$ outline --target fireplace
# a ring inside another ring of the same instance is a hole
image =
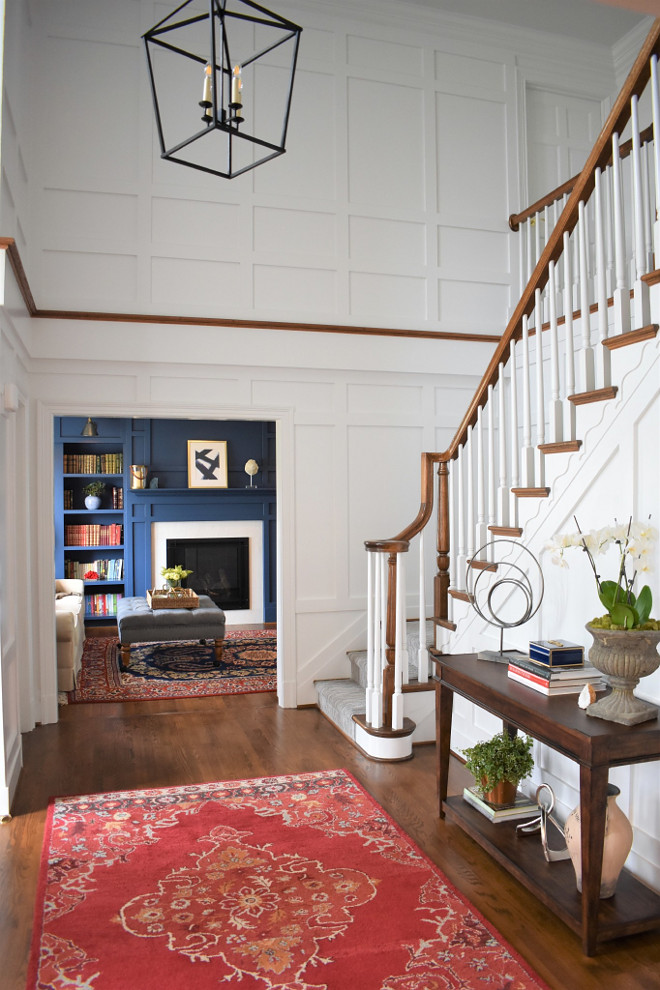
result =
[[[197,591],[196,580],[205,564],[185,562],[188,558],[179,555],[173,560],[168,555],[167,544],[174,541],[195,543],[202,542],[242,540],[247,547],[248,562],[242,571],[248,583],[247,606],[220,605],[227,614],[228,625],[237,625],[264,622],[264,541],[263,524],[261,520],[169,520],[151,522],[151,573],[152,587],[159,587],[163,585],[162,569],[172,562],[183,566],[194,571],[186,583]]]
[[[244,537],[218,538],[166,539],[166,558],[168,566],[182,565],[184,569],[193,571],[183,584],[199,594],[208,595],[223,611],[250,609],[249,539]]]

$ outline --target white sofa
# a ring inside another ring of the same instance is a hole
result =
[[[62,692],[72,690],[76,687],[81,661],[85,636],[84,623],[84,581],[77,579],[56,579],[55,590],[56,637],[58,678],[58,690]]]

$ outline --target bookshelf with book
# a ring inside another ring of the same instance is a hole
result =
[[[55,536],[56,576],[81,578],[85,583],[85,622],[107,621],[116,615],[116,600],[126,594],[125,511],[124,493],[127,480],[127,465],[130,459],[129,421],[122,419],[96,419],[96,436],[82,436],[86,420],[80,418],[58,417],[55,421]],[[85,503],[86,487],[94,481],[103,485],[100,508],[88,509]]]

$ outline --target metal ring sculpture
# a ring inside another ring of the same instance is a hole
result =
[[[483,560],[484,564],[483,568],[475,568],[471,561],[467,564],[466,587],[472,606],[485,621],[501,629],[518,627],[528,621],[536,614],[542,602],[544,591],[543,575],[537,558],[522,544],[514,540],[500,539],[485,544],[475,553],[473,561]],[[525,607],[520,617],[514,620],[506,620],[497,613],[493,597],[506,587],[507,592],[515,589],[522,594]],[[515,563],[504,560],[497,561],[495,548],[504,544],[509,544],[526,554],[531,560],[527,570]],[[528,572],[535,570],[538,576],[538,600],[535,604],[534,590]],[[495,576],[485,588],[484,575]],[[487,552],[492,548],[492,559]]]

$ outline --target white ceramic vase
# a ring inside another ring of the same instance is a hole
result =
[[[620,793],[619,787],[608,783],[606,817],[600,892],[600,898],[605,899],[614,895],[619,876],[632,846],[633,832],[631,824],[616,802],[616,798]],[[581,826],[580,809],[579,804],[569,815],[564,828],[565,839],[575,872],[578,892],[582,890],[581,845]]]
[[[87,509],[92,510],[96,510],[100,508],[101,504],[101,497],[94,495],[89,495],[85,497],[85,505]]]

